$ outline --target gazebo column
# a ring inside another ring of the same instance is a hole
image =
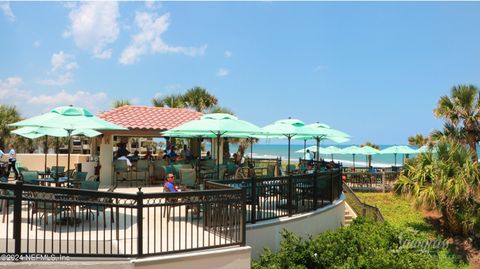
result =
[[[110,187],[113,183],[113,141],[111,134],[104,134],[103,138],[101,139],[100,148],[99,162],[101,167],[100,172],[100,187]]]

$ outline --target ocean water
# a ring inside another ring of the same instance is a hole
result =
[[[253,156],[260,158],[271,158],[280,157],[284,160],[287,160],[288,152],[288,144],[275,144],[259,143],[253,145]],[[378,154],[376,155],[372,155],[372,165],[376,167],[382,167],[393,166],[395,163],[395,159],[393,154]],[[333,154],[333,161],[340,162],[345,166],[353,166],[353,159],[351,154]],[[291,144],[291,161],[298,161],[299,158],[303,158],[303,153],[296,153],[297,150],[303,150],[304,146],[297,144]],[[355,155],[355,166],[358,167],[366,166],[366,155]],[[402,165],[404,157],[403,154],[397,154],[396,159],[396,165]],[[237,152],[238,145],[230,144],[230,152],[232,153]],[[331,155],[320,154],[320,157],[328,161],[332,159]],[[352,145],[333,145],[342,149]],[[379,145],[381,149],[386,148],[393,145]],[[307,147],[311,146],[315,146],[315,144],[307,143]],[[250,155],[250,148],[248,148],[246,154]],[[322,144],[321,147],[331,146]],[[410,154],[410,158],[415,155]]]

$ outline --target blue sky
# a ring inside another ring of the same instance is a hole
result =
[[[85,2],[0,2],[0,33],[2,37],[0,55],[0,104],[15,104],[24,116],[35,115],[56,106],[72,104],[84,106],[96,112],[110,109],[113,99],[126,98],[138,105],[149,105],[152,97],[182,92],[195,85],[204,87],[218,97],[221,105],[230,108],[241,118],[262,126],[281,118],[296,117],[308,123],[320,121],[351,134],[353,143],[371,141],[380,144],[405,144],[408,136],[417,133],[425,134],[441,126],[441,121],[434,118],[432,112],[439,97],[448,93],[453,85],[464,83],[480,84],[480,28],[478,22],[480,3],[391,3],[305,2],[301,3],[271,2],[211,2],[201,3],[179,2]]]

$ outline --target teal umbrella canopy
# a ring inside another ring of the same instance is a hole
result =
[[[419,153],[424,153],[431,152],[435,153],[437,151],[435,147],[429,147],[426,145],[423,146],[416,150],[417,155]]]
[[[57,128],[39,127],[22,127],[11,132],[13,133],[22,136],[30,138],[37,138],[45,135],[57,137],[64,137],[68,136],[68,132],[64,129]]]
[[[328,140],[332,141],[336,143],[341,143],[346,142],[350,140],[350,135],[344,132],[330,128],[328,125],[320,123],[314,123],[304,126],[311,130],[310,135],[297,135],[292,139],[301,140],[315,139],[324,140]]]
[[[253,135],[262,133],[261,132],[260,128],[253,124],[246,121],[241,120],[234,116],[229,114],[223,113],[214,113],[210,114],[203,115],[199,120],[195,120],[188,122],[170,130],[169,129],[169,133],[172,134],[176,132],[185,134],[190,133],[197,135],[203,134],[207,138],[210,134],[214,134],[214,136],[220,136],[225,137],[225,135],[230,134],[234,137],[234,134],[241,134],[245,135],[249,134]]]
[[[64,129],[59,128],[39,127],[24,127],[11,131],[18,135],[33,139],[46,135],[56,137],[67,137],[69,136],[68,132]],[[89,137],[94,137],[102,134],[98,131],[87,129],[77,129],[72,132],[72,135],[83,135]]]
[[[59,128],[72,131],[78,129],[107,130],[126,130],[128,129],[101,119],[95,116],[87,110],[83,108],[70,106],[64,106],[52,109],[50,112],[24,120],[9,125],[11,126],[26,127],[40,127]]]
[[[344,148],[338,153],[343,154],[363,154],[363,150],[360,147],[356,146],[351,146]]]
[[[395,145],[384,149],[380,151],[380,154],[414,154],[418,153],[417,150],[411,148],[407,146],[399,146]]]
[[[304,122],[297,119],[293,119],[289,118],[290,119],[285,119],[279,120],[273,123],[262,128],[263,135],[273,138],[289,137],[291,138],[297,135],[308,136],[313,135],[313,130],[305,126]]]

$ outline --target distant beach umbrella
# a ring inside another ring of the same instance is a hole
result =
[[[418,152],[418,151],[407,146],[402,145],[398,146],[399,145],[395,145],[384,149],[380,151],[380,154],[394,154],[395,165],[396,167],[396,160],[397,154],[417,154]]]
[[[324,140],[328,140],[332,141],[336,143],[341,143],[346,142],[350,140],[350,136],[348,134],[341,131],[330,128],[330,126],[318,122],[312,124],[306,125],[307,128],[311,129],[311,133],[308,135],[297,135],[292,139],[300,140],[315,139],[317,143],[317,149],[314,151],[317,152],[316,156],[316,160],[319,161],[320,142]]]
[[[78,134],[85,133],[93,134],[93,130],[128,130],[128,129],[101,119],[93,115],[92,113],[85,109],[80,107],[66,106],[63,106],[52,109],[50,112],[11,124],[8,126],[27,127],[55,128],[65,130],[70,141],[71,136],[77,132]],[[69,141],[68,151],[67,170],[70,170],[70,143]]]
[[[365,156],[371,155],[378,154],[380,151],[376,149],[369,146],[360,147],[356,146],[352,146],[342,149],[340,153],[345,154],[352,154],[353,158],[353,166],[355,169],[355,155],[367,155]]]

